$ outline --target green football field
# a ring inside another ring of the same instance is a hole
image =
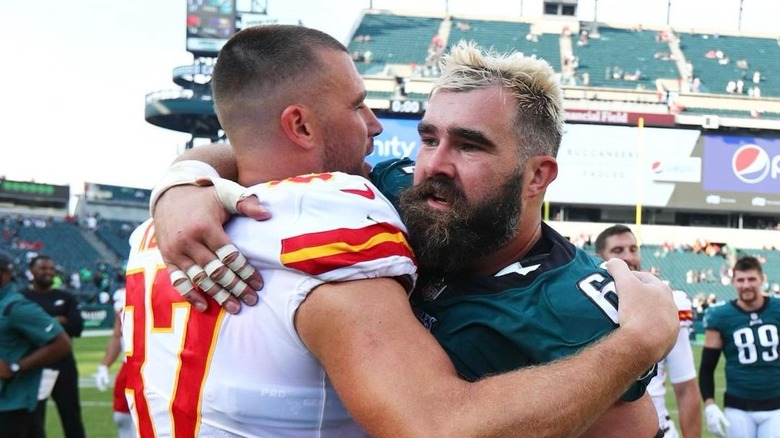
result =
[[[108,336],[91,336],[74,339],[74,349],[80,375],[80,394],[82,406],[82,413],[88,438],[116,437],[116,428],[113,421],[112,398],[110,389],[105,392],[98,391],[94,384],[94,375],[103,356]],[[53,402],[49,401],[46,424],[47,438],[63,438],[56,407]],[[725,385],[723,374],[723,365],[725,361],[721,358],[716,374],[716,399],[720,401]],[[676,421],[677,411],[673,392],[670,387],[667,393],[668,404]],[[694,351],[697,367],[699,362],[701,347],[694,345]],[[702,424],[704,438],[715,437],[706,431],[706,425]],[[111,367],[112,376],[119,370],[118,362]]]

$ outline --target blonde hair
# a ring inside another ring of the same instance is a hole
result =
[[[516,112],[514,116],[513,130],[520,143],[521,157],[525,158],[537,155],[547,155],[556,156],[562,139],[564,121],[561,89],[551,65],[542,59],[525,57],[519,52],[499,53],[491,49],[483,50],[475,42],[460,41],[443,57],[441,65],[441,75],[434,85],[432,93],[439,89],[455,92],[465,92],[497,85],[502,85],[516,100]]]

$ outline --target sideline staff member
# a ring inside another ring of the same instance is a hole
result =
[[[0,250],[0,438],[36,438],[45,436],[42,419],[36,411],[42,367],[55,361],[71,351],[71,341],[59,324],[36,304],[26,299],[18,292],[11,280],[13,276],[13,257]]]
[[[83,322],[76,297],[72,293],[54,287],[55,264],[51,257],[40,255],[30,261],[29,268],[34,278],[28,288],[21,292],[25,297],[41,306],[45,311],[59,322],[71,338],[79,337],[83,329]],[[85,433],[81,413],[78,384],[78,373],[74,355],[69,353],[49,367],[59,371],[59,375],[52,391],[51,397],[55,402],[63,428],[65,438],[85,438]],[[45,420],[46,412],[46,399],[39,404],[39,413]]]

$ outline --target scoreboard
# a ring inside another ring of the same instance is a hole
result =
[[[28,181],[17,181],[5,179],[0,179],[0,202],[10,202],[21,205],[54,207],[61,208],[67,208],[70,198],[70,187],[67,185],[62,186]]]

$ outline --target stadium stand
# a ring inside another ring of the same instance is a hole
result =
[[[577,71],[580,75],[585,72],[589,72],[590,86],[599,87],[656,89],[655,79],[677,79],[680,75],[676,65],[671,58],[671,52],[668,42],[659,37],[659,32],[645,30],[599,27],[595,33],[588,33],[584,28],[574,45],[574,55],[580,59]]]
[[[776,112],[769,112],[757,110],[750,111],[746,110],[728,109],[696,108],[687,107],[681,111],[685,114],[713,115],[721,117],[748,118],[780,119],[780,113]]]
[[[101,221],[95,231],[95,235],[108,246],[118,259],[122,260],[128,256],[130,250],[129,239],[131,232],[140,224],[131,221],[113,220],[106,219]]]
[[[680,33],[681,47],[686,54],[688,61],[692,63],[694,76],[700,77],[702,85],[702,92],[725,94],[729,81],[744,81],[743,89],[738,93],[730,93],[748,95],[756,85],[760,88],[760,96],[769,97],[780,97],[780,48],[776,39],[725,35],[693,33]],[[754,72],[759,72],[758,81],[754,83]]]
[[[359,72],[364,75],[369,75],[382,73],[388,64],[410,64],[425,65],[430,42],[434,35],[438,34],[442,18],[421,17],[396,15],[391,13],[366,13],[363,18],[348,46]]]
[[[497,21],[470,19],[462,19],[457,17],[453,17],[453,23],[451,28],[449,41],[451,46],[461,40],[472,40],[485,47],[491,47],[500,52],[518,51],[527,52],[526,47],[530,47],[532,43],[526,44],[526,37],[530,32],[530,24],[519,22]]]
[[[720,300],[727,300],[732,299],[736,296],[733,288],[729,283],[723,284],[721,276],[728,268],[729,261],[724,257],[717,255],[708,255],[703,252],[695,252],[683,250],[666,250],[660,245],[642,245],[641,250],[643,269],[656,271],[661,279],[669,281],[672,287],[684,291],[691,297],[713,294]]]

